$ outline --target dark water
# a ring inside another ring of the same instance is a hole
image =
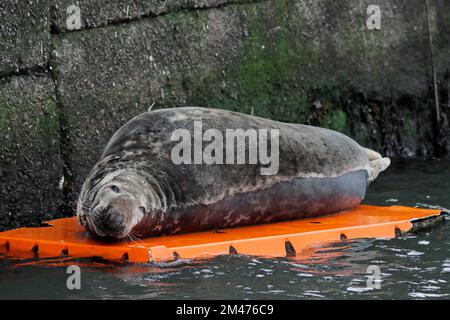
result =
[[[152,299],[270,299],[296,299],[300,298],[317,299],[450,299],[450,224],[446,223],[420,233],[393,240],[367,239],[315,248],[312,256],[306,260],[270,259],[236,256],[221,257],[206,261],[187,262],[177,265],[149,265],[115,264],[92,260],[48,261],[0,259],[0,298],[26,299],[30,298],[81,299],[135,298]],[[384,205],[401,205],[450,208],[450,162],[429,162],[410,161],[395,164],[370,187],[365,203]],[[81,290],[67,290],[67,264],[78,264],[81,268]],[[367,268],[371,265],[377,266],[381,272],[380,289],[367,288]]]

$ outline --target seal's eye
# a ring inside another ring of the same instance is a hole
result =
[[[118,193],[120,192],[120,190],[117,186],[113,185],[110,187],[113,192]]]
[[[145,213],[145,207],[141,206],[140,205],[139,209],[144,215]]]

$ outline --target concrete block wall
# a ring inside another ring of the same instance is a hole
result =
[[[14,1],[0,4],[0,176],[0,229],[36,224],[43,220],[73,213],[74,203],[82,183],[110,136],[130,118],[148,109],[193,105],[229,109],[284,121],[325,126],[348,134],[361,143],[391,156],[448,157],[450,148],[449,111],[449,50],[450,4],[443,0],[431,0],[429,9],[422,0],[345,0],[337,2],[330,0],[132,0],[44,0]],[[381,8],[381,30],[367,28],[367,7],[374,4]],[[432,66],[436,73],[439,101],[440,121],[436,121]]]

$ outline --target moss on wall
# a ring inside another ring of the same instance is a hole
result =
[[[49,4],[47,0],[23,1],[0,1],[0,76],[7,74],[16,73],[27,68],[43,67],[48,59],[48,50],[50,38]]]
[[[60,157],[59,140],[59,123],[55,100],[53,95],[54,91],[53,81],[45,76],[15,76],[0,81],[0,143],[0,230],[9,227],[19,226],[25,223],[30,224],[38,224],[42,221],[62,214],[58,210],[63,200],[62,191],[57,188],[62,175],[63,164]]]
[[[0,4],[0,16],[7,22],[0,25],[0,39],[4,40],[0,52],[0,132],[3,138],[0,142],[0,189],[9,199],[0,203],[0,217],[7,217],[4,224],[11,226],[23,223],[30,212],[51,212],[62,198],[61,193],[54,188],[64,171],[73,192],[65,192],[64,202],[72,204],[85,177],[100,155],[102,148],[117,129],[133,116],[148,109],[193,105],[228,109],[287,122],[304,123],[327,127],[349,135],[362,144],[392,156],[449,156],[450,145],[449,104],[449,2],[444,0],[430,0],[435,64],[438,76],[442,118],[438,126],[434,120],[427,24],[423,0],[378,0],[382,13],[382,30],[368,30],[365,24],[367,7],[372,0],[268,0],[264,1],[216,0],[125,1],[111,0],[80,0],[82,30],[70,32],[65,25],[69,0],[19,2]],[[34,197],[21,205],[15,205],[22,193],[10,181],[21,187],[28,184]],[[20,151],[24,157],[15,156]]]

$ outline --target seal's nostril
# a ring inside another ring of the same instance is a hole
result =
[[[111,219],[121,219],[123,216],[121,211],[115,208],[113,208],[109,211],[109,215]]]
[[[110,222],[112,219],[112,215],[110,211],[106,212],[102,217],[102,221],[106,223]]]
[[[111,208],[111,209],[104,213],[101,218],[101,227],[102,231],[107,232],[116,232],[122,230],[126,225],[124,216],[121,211],[115,208]]]

